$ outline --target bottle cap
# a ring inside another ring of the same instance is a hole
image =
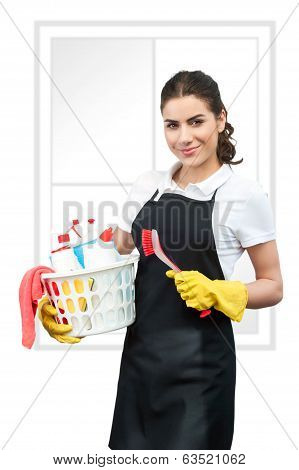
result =
[[[64,233],[66,234],[58,235],[58,241],[59,243],[68,242],[70,241],[70,237],[68,233]]]
[[[113,238],[113,234],[112,227],[110,227],[107,229],[99,235],[99,238],[105,242],[110,242]]]

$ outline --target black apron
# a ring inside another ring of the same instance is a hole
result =
[[[165,273],[169,268],[155,254],[145,257],[142,247],[142,229],[156,229],[163,249],[169,258],[182,270],[197,270],[211,279],[225,279],[217,254],[212,225],[212,214],[217,188],[210,201],[200,201],[173,193],[164,193],[158,201],[154,201],[158,190],[139,212],[132,225],[132,235],[140,256],[135,282],[136,321],[127,328],[121,360],[116,400],[109,444],[109,449],[230,449],[234,430],[234,411],[236,367],[234,335],[230,318],[212,307],[212,313],[204,318],[199,318],[199,311],[188,306],[177,291],[174,280],[167,277]]]

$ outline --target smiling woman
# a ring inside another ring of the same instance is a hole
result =
[[[277,304],[282,298],[282,284],[272,211],[267,195],[256,181],[234,174],[231,166],[243,161],[232,162],[236,152],[231,139],[234,129],[227,121],[227,113],[216,82],[209,76],[200,71],[180,71],[164,85],[161,95],[161,108],[167,145],[177,160],[166,172],[148,171],[140,175],[133,185],[125,205],[126,217],[121,218],[113,239],[120,253],[129,253],[136,247],[141,254],[135,281],[136,322],[127,328],[123,351],[113,420],[109,444],[110,449],[231,449],[234,427],[236,360],[232,321],[241,321],[246,308],[261,308]],[[146,257],[142,246],[142,231],[157,229],[163,252],[183,270],[179,272],[170,271],[156,256]],[[256,271],[256,281],[247,284],[230,280],[235,264],[246,249]],[[195,312],[210,309],[211,315],[201,318]]]
[[[236,162],[232,161],[236,153],[235,146],[232,136],[234,128],[227,120],[227,111],[221,99],[217,84],[211,77],[198,71],[191,77],[189,72],[180,72],[172,77],[170,87],[168,82],[162,89],[160,109],[164,119],[164,129],[166,141],[170,149],[185,165],[192,164],[194,171],[197,166],[201,165],[200,175],[193,171],[193,177],[198,182],[197,176],[202,177],[204,168],[203,164],[213,154],[217,158],[217,162],[213,159],[216,164],[226,163],[235,165],[241,163],[243,159]],[[187,160],[181,157],[196,156],[197,153],[201,157]],[[197,72],[195,84],[194,78]]]
[[[183,97],[169,100],[165,105],[163,115],[171,115],[178,114],[183,118],[179,121],[166,118],[164,122],[171,122],[164,127],[165,132],[166,142],[173,153],[182,161],[188,162],[182,157],[195,156],[197,148],[201,158],[196,160],[196,165],[202,165],[204,161],[208,160],[211,152],[213,152],[217,144],[218,134],[225,125],[225,115],[223,109],[217,123],[213,113],[209,111],[208,106],[204,101],[193,96],[185,96]],[[204,112],[192,117],[188,117],[191,111],[200,108]],[[195,119],[198,116],[202,116],[205,118],[201,120]],[[177,100],[180,100],[180,107],[177,106]],[[188,159],[189,162],[193,160]]]

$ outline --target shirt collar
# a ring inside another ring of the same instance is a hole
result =
[[[229,164],[222,164],[222,166],[206,179],[198,183],[190,183],[186,186],[185,190],[190,187],[197,187],[206,197],[212,193],[219,187],[223,184],[232,176],[233,172]],[[166,172],[160,183],[159,188],[159,194],[169,189],[178,189],[185,191],[177,185],[172,179],[172,177],[177,170],[182,166],[182,163],[179,161],[173,164]]]

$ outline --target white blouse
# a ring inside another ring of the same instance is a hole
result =
[[[118,224],[121,229],[130,233],[133,221],[145,203],[150,199],[157,189],[160,189],[154,200],[159,199],[164,192],[181,194],[192,199],[203,200],[211,199],[215,190],[219,188],[216,193],[212,219],[212,225],[218,257],[226,280],[231,278],[235,264],[242,254],[245,248],[272,240],[276,238],[272,209],[267,195],[260,184],[248,178],[235,174],[230,165],[224,164],[215,172],[204,180],[198,183],[189,183],[184,190],[173,181],[172,176],[183,163],[177,161],[166,171],[148,171],[141,174],[134,183],[122,208],[122,214],[118,219]]]

